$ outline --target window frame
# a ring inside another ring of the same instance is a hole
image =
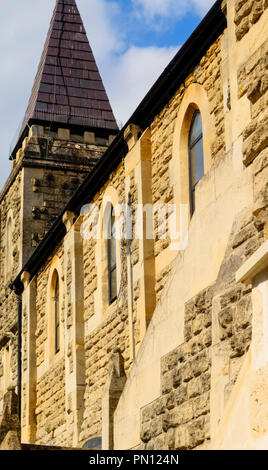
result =
[[[13,229],[13,218],[12,214],[9,214],[7,218],[6,227],[6,275],[6,279],[7,279],[12,275],[13,267],[12,245]]]
[[[109,306],[116,301],[117,297],[117,261],[116,256],[117,258],[116,234],[116,221],[114,213],[114,209],[112,205],[111,206],[108,223],[107,238],[107,256],[108,264],[107,262],[108,274],[108,296]],[[113,278],[114,275],[115,287],[115,292],[113,292],[113,286],[112,284]],[[113,244],[111,243],[113,238]]]
[[[204,169],[204,158],[203,135],[203,129],[202,116],[200,110],[196,109],[193,114],[192,118],[189,132],[188,137],[188,154],[189,176],[189,182],[190,204],[190,212],[191,218],[195,211],[195,190],[197,185],[204,175],[205,174]],[[202,152],[203,170],[203,174],[201,178],[193,185],[192,180],[193,173],[192,170],[192,151],[194,148],[201,140],[202,142]],[[191,143],[191,139],[193,128],[196,118],[200,114],[201,122],[201,134],[195,139],[193,143]]]
[[[8,390],[9,384],[10,386],[11,372],[11,346],[8,342],[3,348],[2,353],[2,362],[4,371],[3,376],[3,393],[5,394]]]
[[[53,303],[54,317],[54,351],[56,355],[60,352],[60,297],[59,280],[59,276],[57,271],[56,270],[56,275],[54,291]]]

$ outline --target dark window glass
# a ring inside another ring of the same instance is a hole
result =
[[[202,120],[199,110],[194,113],[189,136],[189,162],[190,184],[190,197],[191,211],[191,215],[193,215],[195,208],[195,190],[196,186],[199,181],[204,175],[204,168],[203,145]]]
[[[116,227],[115,218],[113,212],[113,208],[111,208],[108,227],[108,274],[109,296],[109,304],[113,303],[117,297],[117,277],[116,254]]]
[[[58,274],[56,278],[55,289],[54,306],[55,326],[55,353],[58,353],[60,349],[60,322],[59,303],[59,281]]]

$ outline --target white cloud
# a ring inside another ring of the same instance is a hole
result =
[[[93,52],[99,63],[105,62],[111,53],[119,53],[124,47],[124,37],[120,23],[121,15],[120,9],[118,3],[104,0],[78,0],[77,2]]]
[[[143,16],[147,22],[147,23],[151,23],[152,20],[156,21],[155,27],[159,26],[158,20],[162,22],[166,19],[171,19],[175,20],[184,16],[188,12],[193,11],[197,14],[201,16],[205,14],[213,4],[215,0],[146,0],[132,0],[133,6],[135,11],[138,16]]]
[[[119,124],[124,124],[134,111],[147,92],[179,48],[135,47],[126,48],[125,40],[121,25],[122,17],[119,6],[116,2],[105,2],[105,0],[90,0],[92,8],[88,9],[88,0],[80,0],[79,5],[80,11],[85,24],[89,40],[98,63],[103,80],[116,117]]]
[[[149,47],[145,48],[131,47],[125,53],[120,56],[111,58],[103,72],[106,77],[107,91],[113,105],[114,112],[118,118],[119,123],[124,124],[129,118],[145,95],[176,53],[178,49],[173,47],[165,48]]]

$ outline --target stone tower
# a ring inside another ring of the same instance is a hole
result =
[[[1,252],[0,265],[0,411],[3,396],[10,384],[17,382],[19,362],[17,355],[17,341],[20,313],[17,303],[16,295],[8,289],[10,284],[65,206],[70,198],[107,148],[117,133],[118,128],[91,49],[86,34],[75,0],[57,0],[41,59],[28,105],[16,144],[10,157],[13,161],[11,173],[0,195],[0,248]]]

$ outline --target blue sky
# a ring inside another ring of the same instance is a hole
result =
[[[85,27],[109,97],[119,125],[123,125],[180,47],[187,39],[214,2],[210,0],[77,0],[77,4],[83,19]],[[55,0],[1,0],[0,35],[0,109],[1,115],[0,138],[1,145],[0,150],[1,169],[0,176],[0,188],[2,187],[10,171],[9,152],[17,130],[22,122],[38,65],[55,2]]]

